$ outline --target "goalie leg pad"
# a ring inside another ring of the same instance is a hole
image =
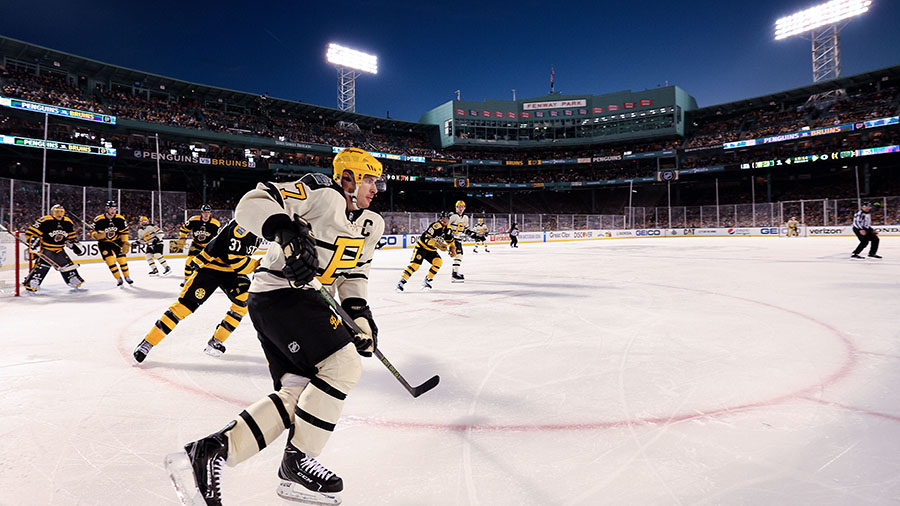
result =
[[[235,425],[228,433],[228,458],[226,463],[230,466],[234,466],[259,452],[278,437],[285,430],[290,428],[294,423],[294,414],[298,399],[306,388],[310,380],[294,374],[285,374],[281,379],[282,389],[256,402],[241,413],[235,421]]]
[[[23,284],[30,290],[37,291],[46,275],[49,271],[51,266],[42,259],[39,259],[37,263],[26,277]]]
[[[353,343],[349,343],[316,365],[318,372],[299,398],[295,415],[295,428],[291,443],[306,454],[314,457],[320,455],[335,427],[340,416],[347,393],[353,388],[360,379],[362,371],[360,358]]]

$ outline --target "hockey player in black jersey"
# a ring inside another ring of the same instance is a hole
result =
[[[203,204],[199,215],[195,215],[188,219],[182,226],[179,232],[179,238],[170,244],[170,253],[179,253],[183,250],[186,240],[190,238],[191,242],[185,263],[184,276],[185,282],[191,274],[193,267],[193,260],[213,238],[218,234],[221,224],[217,219],[212,217],[212,209],[210,205]]]
[[[433,279],[442,265],[442,259],[437,250],[446,251],[448,247],[448,242],[453,240],[453,235],[449,227],[450,213],[445,211],[440,213],[438,221],[431,224],[420,236],[416,244],[409,264],[404,270],[396,287],[396,292],[403,292],[405,285],[410,278],[418,269],[425,260],[432,264],[423,281],[422,289],[431,289]]]
[[[249,313],[261,343],[276,390],[249,407],[217,433],[186,445],[183,451],[166,456],[166,467],[184,505],[221,505],[219,477],[223,465],[233,466],[261,451],[287,429],[290,433],[278,473],[281,482],[276,492],[287,499],[331,505],[339,504],[343,480],[316,460],[336,427],[346,397],[363,373],[359,356],[372,356],[378,330],[367,302],[368,275],[375,247],[383,234],[384,222],[379,214],[367,210],[381,185],[382,165],[372,155],[360,149],[348,148],[335,155],[333,178],[314,172],[288,183],[262,183],[243,197],[236,208],[235,221],[271,243],[254,276],[250,291]],[[323,300],[319,292],[307,286],[314,277],[341,300],[341,306],[352,316],[362,332],[354,335]]]
[[[24,280],[24,287],[31,292],[37,292],[43,280],[51,267],[57,268],[68,285],[73,288],[79,288],[85,280],[77,273],[77,267],[63,249],[68,244],[77,254],[83,254],[83,249],[78,243],[72,220],[65,216],[65,210],[62,205],[56,204],[50,209],[50,214],[40,218],[26,230],[26,241],[30,246],[31,250],[38,253],[34,266]]]
[[[133,355],[135,362],[142,363],[150,350],[172,331],[179,322],[197,310],[213,293],[218,287],[231,299],[232,305],[210,339],[204,352],[217,358],[225,352],[224,342],[236,328],[248,311],[248,292],[250,285],[249,275],[255,269],[259,262],[249,256],[257,249],[260,239],[232,220],[194,259],[192,272],[178,298],[160,318],[134,350]]]
[[[91,237],[98,240],[98,247],[101,255],[117,282],[117,286],[123,286],[123,280],[129,284],[134,284],[130,276],[126,256],[130,250],[129,233],[128,226],[124,216],[117,213],[117,203],[111,200],[106,203],[105,213],[93,218]]]

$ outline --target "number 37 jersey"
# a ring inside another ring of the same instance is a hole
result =
[[[235,219],[239,224],[258,236],[264,237],[263,226],[273,215],[286,214],[292,222],[298,216],[310,224],[317,248],[318,262],[317,279],[332,292],[337,288],[342,299],[353,297],[367,299],[367,286],[372,257],[384,230],[384,219],[378,214],[368,210],[348,212],[346,201],[340,186],[324,174],[310,173],[296,181],[287,183],[261,183],[242,198],[236,208]],[[251,286],[250,292],[263,292],[290,287],[282,272],[285,264],[283,250],[276,244],[270,243],[267,253],[261,261]]]

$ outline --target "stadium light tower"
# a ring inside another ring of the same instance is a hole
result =
[[[813,82],[838,78],[841,73],[840,40],[840,31],[849,19],[867,12],[872,2],[871,0],[832,0],[779,19],[775,22],[775,40],[808,33],[812,43]],[[810,97],[810,101],[819,101],[844,95],[845,91],[841,89],[817,94]]]
[[[356,78],[362,73],[377,74],[377,57],[338,45],[331,42],[328,46],[326,56],[327,62],[337,66],[338,74],[338,108],[342,111],[355,112],[355,105],[356,101],[355,88]]]

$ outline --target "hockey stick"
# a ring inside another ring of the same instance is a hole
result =
[[[440,380],[438,374],[432,377],[420,385],[413,388],[402,375],[381,352],[377,347],[374,350],[374,354],[414,398],[423,394],[437,386]],[[307,285],[318,291],[322,297],[338,314],[351,331],[357,334],[363,333],[359,327],[350,316],[335,300],[331,295],[317,279],[313,278]]]
[[[36,256],[40,258],[46,262],[58,271],[62,268],[54,261],[40,251],[33,250],[29,244],[24,240],[20,238],[17,234],[4,227],[0,227],[6,232],[13,236],[18,242],[25,246],[29,253]]]

